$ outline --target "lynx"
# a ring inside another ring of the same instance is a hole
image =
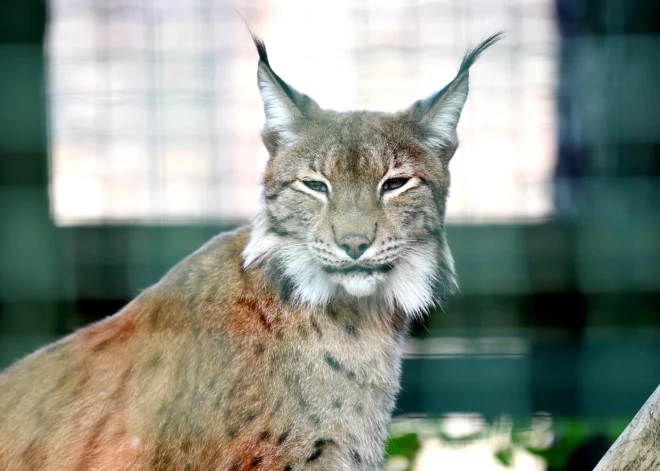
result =
[[[410,321],[444,302],[457,286],[453,261],[446,241],[444,221],[449,182],[448,164],[458,145],[456,127],[468,93],[468,70],[479,55],[502,36],[498,32],[466,54],[454,79],[438,92],[398,113],[328,111],[281,79],[271,68],[263,41],[253,36],[259,57],[257,78],[266,116],[262,139],[270,155],[263,179],[263,202],[251,225],[217,236],[174,268],[115,315],[79,331],[17,362],[0,375],[0,470],[78,471],[89,470],[210,470],[225,471],[376,470],[382,468],[388,427],[399,387],[403,343]]]

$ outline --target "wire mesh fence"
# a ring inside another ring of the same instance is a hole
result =
[[[48,47],[50,78],[52,209],[58,225],[110,222],[243,221],[252,215],[259,201],[258,184],[267,156],[258,136],[264,118],[255,79],[256,55],[241,15],[245,16],[256,33],[265,38],[275,70],[297,88],[311,95],[324,107],[341,110],[359,108],[395,111],[438,89],[451,80],[467,47],[495,31],[506,29],[508,37],[479,61],[471,77],[471,95],[458,130],[463,145],[452,163],[453,185],[448,216],[452,221],[469,222],[540,219],[552,213],[552,177],[555,155],[556,118],[555,105],[557,39],[552,0],[389,1],[373,2],[344,0],[320,4],[294,0],[289,2],[204,0],[132,1],[52,0]]]

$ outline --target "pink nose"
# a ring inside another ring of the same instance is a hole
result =
[[[352,258],[356,260],[364,254],[364,253],[371,244],[371,240],[364,234],[349,234],[344,236],[338,241],[338,245]]]

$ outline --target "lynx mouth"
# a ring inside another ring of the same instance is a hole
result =
[[[360,273],[370,275],[376,273],[386,273],[391,271],[395,266],[391,264],[385,264],[380,266],[372,267],[367,267],[359,265],[355,265],[344,268],[323,267],[323,269],[326,273],[333,274],[345,274]]]

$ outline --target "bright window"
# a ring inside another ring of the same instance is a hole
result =
[[[155,0],[52,0],[49,38],[53,213],[59,225],[117,222],[162,223],[247,220],[254,212],[259,200],[258,184],[267,156],[258,136],[264,118],[256,83],[257,56],[241,17],[233,8],[245,15],[256,33],[266,39],[273,67],[285,80],[316,99],[324,107],[342,110],[360,108],[395,111],[444,86],[454,75],[466,47],[503,28],[508,38],[487,52],[472,69],[470,97],[459,126],[461,146],[451,165],[453,180],[447,216],[454,222],[471,223],[540,219],[552,213],[551,189],[557,125],[555,106],[557,38],[552,0],[542,0],[409,2],[404,0],[311,2],[300,0],[284,2],[267,1]]]

